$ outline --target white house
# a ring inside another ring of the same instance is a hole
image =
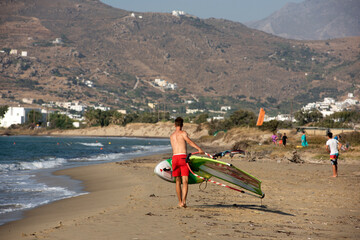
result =
[[[24,124],[28,119],[28,113],[32,110],[33,110],[41,112],[43,111],[41,109],[37,109],[20,107],[9,107],[3,118],[0,118],[0,127],[8,128],[9,127],[13,124]]]
[[[226,111],[231,110],[231,106],[221,106],[220,110],[222,111]]]
[[[62,38],[57,38],[51,43],[56,44],[63,44],[63,42]]]
[[[157,85],[161,87],[165,87],[167,85],[167,81],[162,79],[157,79],[159,78],[155,79],[154,81]]]
[[[207,118],[207,122],[211,122],[213,120],[220,120],[218,121],[223,120],[226,119],[222,116],[215,116],[213,117]]]
[[[10,55],[17,55],[17,49],[11,49],[10,51]]]
[[[85,83],[85,85],[91,88],[94,86],[94,83],[91,81],[90,80],[86,80]]]
[[[173,16],[182,16],[186,14],[184,11],[177,10],[173,10],[172,13]]]
[[[186,109],[186,114],[193,114],[199,112],[205,112],[205,110],[201,109]]]
[[[97,110],[98,109],[102,111],[109,111],[110,109],[110,107],[102,106],[94,106],[94,109]]]
[[[22,57],[27,57],[27,51],[22,51],[21,54]]]
[[[34,101],[34,99],[32,98],[23,98],[22,101],[23,103],[32,104]]]

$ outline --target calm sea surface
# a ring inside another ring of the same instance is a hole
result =
[[[137,138],[93,137],[55,137],[7,136],[0,137],[0,225],[21,218],[23,211],[32,208],[58,200],[81,195],[87,193],[82,190],[81,183],[64,176],[55,176],[51,174],[54,170],[107,162],[128,160],[134,157],[147,155],[169,151],[171,147],[168,139]]]

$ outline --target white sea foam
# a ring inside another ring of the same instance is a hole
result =
[[[51,158],[51,159],[35,161],[31,162],[20,162],[8,164],[0,164],[0,172],[3,171],[9,171],[28,170],[46,169],[58,167],[63,165],[68,161],[62,158]]]
[[[84,145],[85,146],[98,147],[101,146],[99,147],[105,146],[103,144],[98,142],[96,143],[89,143],[79,142],[78,144]]]

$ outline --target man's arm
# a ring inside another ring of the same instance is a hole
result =
[[[326,149],[330,154],[330,150],[328,145],[326,145]]]
[[[204,151],[195,143],[189,138],[187,132],[184,131],[183,136],[184,140],[191,146],[199,151],[199,154],[204,154]]]
[[[338,151],[340,151],[342,146],[342,145],[339,141],[338,143]]]

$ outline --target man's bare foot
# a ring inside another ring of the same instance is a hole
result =
[[[331,176],[335,178],[339,176],[336,175]]]

